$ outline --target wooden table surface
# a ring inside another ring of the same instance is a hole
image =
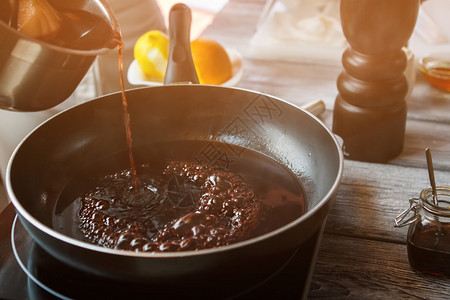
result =
[[[346,160],[342,182],[327,222],[308,298],[391,299],[417,298],[441,299],[450,298],[450,279],[437,278],[415,273],[409,267],[405,245],[407,228],[394,228],[394,217],[408,207],[408,198],[417,197],[421,189],[429,186],[424,150],[427,146],[432,149],[437,185],[450,185],[450,93],[439,92],[427,84],[421,74],[417,74],[417,78],[412,94],[408,100],[408,116],[404,149],[401,155],[386,164],[370,163]],[[244,75],[237,86],[266,93],[299,105],[318,99],[325,100],[327,111],[320,117],[326,125],[331,127],[334,101],[337,94],[336,79],[341,70],[341,66],[336,66],[251,59],[248,54],[249,40],[255,32],[255,27],[264,4],[264,0],[230,0],[202,35],[216,39],[225,46],[237,50],[242,54],[244,62]]]
[[[404,148],[402,154],[386,164],[373,163],[345,160],[343,179],[332,209],[329,215],[318,257],[308,298],[392,299],[409,298],[444,299],[450,297],[450,280],[415,273],[409,267],[406,249],[407,228],[394,228],[394,218],[409,206],[408,199],[419,195],[420,190],[429,186],[424,149],[429,146],[432,151],[437,185],[450,185],[450,93],[441,92],[429,86],[418,72],[413,92],[408,100],[408,115]],[[255,32],[255,26],[264,5],[264,0],[230,0],[202,35],[217,40],[226,47],[237,50],[242,54],[244,62],[244,75],[238,87],[264,92],[299,105],[318,99],[325,100],[327,110],[320,118],[331,128],[334,101],[337,94],[336,80],[342,66],[336,66],[252,59],[249,54],[249,40]]]

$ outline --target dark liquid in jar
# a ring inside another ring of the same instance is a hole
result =
[[[117,157],[110,158],[94,165],[72,181],[62,193],[56,205],[53,222],[55,229],[67,235],[102,246],[117,249],[152,252],[196,250],[223,246],[264,234],[285,225],[303,215],[305,211],[305,201],[302,187],[298,179],[290,170],[266,156],[246,149],[244,157],[229,157],[234,163],[226,170],[192,160],[186,160],[186,153],[195,153],[205,147],[206,142],[180,142],[151,147],[154,154],[174,153],[176,148],[185,150],[176,157],[154,157],[145,164],[137,165],[137,186],[128,168],[114,172],[103,171],[103,176],[89,176],[94,173],[101,174],[99,170],[109,163],[117,161]],[[121,160],[124,166],[127,161],[126,154],[120,154]]]
[[[445,276],[450,276],[450,237],[449,235],[450,225],[438,228],[434,226],[426,225],[418,229],[416,227],[415,231],[408,240],[407,245],[408,256],[411,267],[415,270],[434,275]]]

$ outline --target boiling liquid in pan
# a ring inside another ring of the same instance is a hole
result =
[[[207,142],[193,142],[182,141],[155,145],[135,150],[139,157],[145,156],[147,163],[137,166],[136,183],[127,164],[127,155],[123,153],[98,162],[80,174],[65,188],[56,205],[54,216],[54,229],[75,238],[110,248],[138,251],[183,251],[223,246],[260,235],[274,230],[300,217],[305,211],[305,202],[303,190],[299,181],[288,169],[265,155],[246,149],[244,156],[229,156],[230,168],[225,170],[198,163],[192,159],[192,153],[196,153],[207,146]],[[217,142],[216,147],[224,147],[224,144]],[[111,165],[117,166],[119,171],[111,169]]]

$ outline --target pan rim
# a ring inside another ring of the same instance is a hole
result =
[[[339,160],[338,167],[334,181],[326,194],[310,209],[298,218],[287,224],[281,227],[259,236],[225,246],[217,247],[207,249],[173,252],[137,252],[129,250],[120,250],[102,247],[70,237],[57,231],[41,222],[25,209],[17,198],[14,193],[10,175],[14,159],[29,136],[33,135],[39,128],[65,112],[81,105],[116,94],[121,94],[118,92],[104,95],[66,109],[56,114],[48,119],[38,126],[27,135],[24,138],[15,149],[8,163],[6,171],[6,190],[11,201],[19,214],[32,225],[42,232],[65,243],[87,250],[107,254],[127,257],[146,258],[176,258],[215,254],[218,253],[232,251],[236,249],[248,246],[278,235],[296,226],[313,215],[331,200],[336,193],[339,187],[342,178],[344,166],[344,156],[342,146],[335,134],[317,117],[311,113],[287,101],[272,95],[243,88],[235,87],[225,87],[209,85],[177,84],[172,85],[134,88],[126,91],[146,89],[157,89],[171,87],[171,86],[184,87],[194,86],[198,87],[203,86],[206,88],[232,89],[270,97],[303,112],[315,121],[328,135],[336,149]]]

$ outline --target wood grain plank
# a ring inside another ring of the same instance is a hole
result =
[[[432,151],[434,168],[437,170],[450,172],[450,124],[438,122],[423,121],[423,120],[408,119],[406,125],[404,148],[401,154],[392,160],[387,164],[424,169],[426,168],[425,148],[429,147]],[[332,111],[325,111],[320,117],[324,124],[331,128],[333,115]],[[437,179],[439,185],[450,185],[450,181],[441,180]],[[425,173],[428,171],[417,170],[418,172]]]
[[[408,118],[418,120],[426,120],[434,122],[450,123],[450,93],[441,91],[429,85],[422,74],[417,69],[415,84],[411,96],[407,101],[408,107]]]
[[[405,149],[399,158],[392,161],[391,163],[395,163],[417,167],[426,168],[426,163],[424,151],[426,147],[430,147],[432,151],[434,165],[436,169],[450,171],[450,123],[434,122],[426,122],[408,119],[406,126]]]
[[[326,228],[327,233],[371,239],[383,241],[388,240],[404,244],[406,236],[406,228],[394,228],[394,218],[401,212],[409,207],[409,198],[418,197],[421,190],[429,186],[428,179],[428,174],[425,169],[420,169],[408,167],[361,162],[346,160],[344,164],[344,172],[342,182],[331,210],[329,216]],[[450,172],[436,171],[435,175],[439,182],[450,182]]]
[[[413,272],[407,260],[406,246],[338,236],[325,234],[322,241],[309,293],[308,299],[318,299],[322,298],[331,299],[448,299],[450,292],[450,280]]]

